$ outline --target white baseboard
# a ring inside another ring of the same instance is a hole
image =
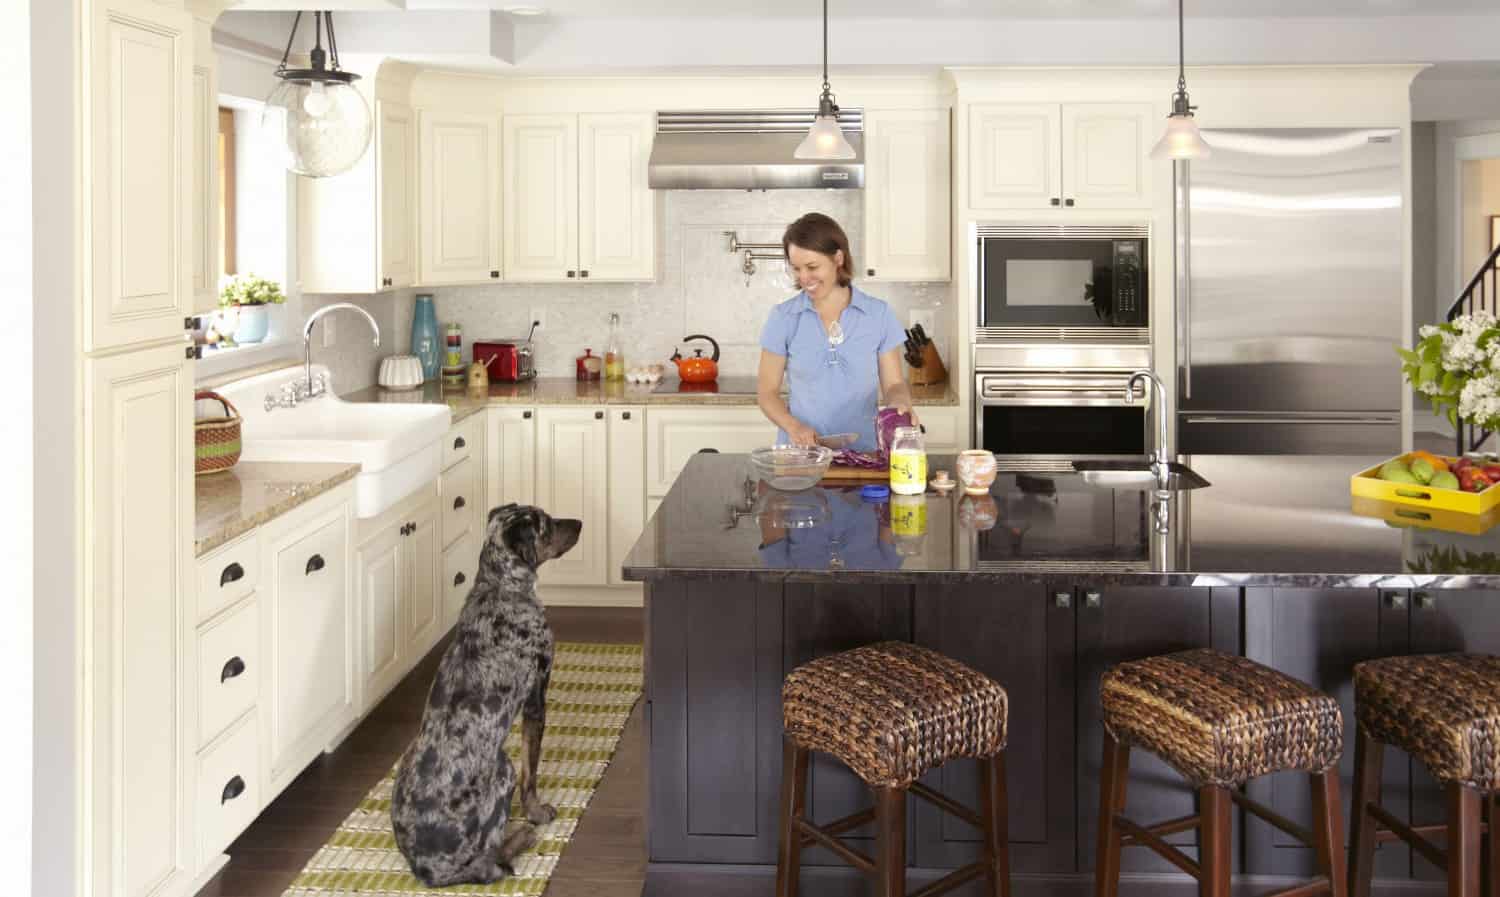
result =
[[[538,585],[538,592],[544,606],[643,607],[643,588],[639,583],[622,586],[558,586]]]

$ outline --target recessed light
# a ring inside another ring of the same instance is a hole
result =
[[[545,14],[545,9],[533,6],[511,6],[501,9],[505,12],[515,16],[539,16]]]

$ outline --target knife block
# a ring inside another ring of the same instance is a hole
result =
[[[947,378],[947,371],[933,344],[929,342],[923,346],[923,365],[919,367],[913,367],[908,364],[909,381],[912,386],[932,385],[945,382]]]

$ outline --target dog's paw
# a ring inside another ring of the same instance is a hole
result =
[[[507,878],[513,878],[517,874],[514,868],[509,862],[500,862],[497,865],[502,877]]]
[[[557,816],[557,810],[553,805],[539,802],[527,809],[527,820],[536,825],[545,825],[555,820]]]

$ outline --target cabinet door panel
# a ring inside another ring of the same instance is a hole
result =
[[[1347,820],[1354,764],[1355,724],[1352,667],[1362,660],[1407,652],[1409,623],[1404,591],[1385,595],[1372,589],[1247,589],[1245,607],[1246,656],[1306,682],[1338,698],[1344,718],[1344,753],[1339,765],[1344,812]],[[1246,828],[1246,872],[1262,874],[1311,875],[1314,867],[1313,851],[1276,829],[1255,822]],[[1281,773],[1250,782],[1247,793],[1299,824],[1310,825],[1312,821],[1308,776],[1298,773]],[[1403,821],[1408,815],[1406,807],[1409,782],[1406,757],[1389,750],[1386,760],[1382,801]],[[1410,850],[1398,843],[1382,844],[1376,855],[1376,877],[1407,877]]]
[[[499,128],[494,116],[424,110],[421,115],[419,156],[421,173],[419,232],[420,256],[419,283],[432,284],[488,281],[499,268]]]
[[[378,101],[378,175],[380,222],[380,254],[377,270],[382,288],[399,288],[411,285],[415,272],[413,226],[416,218],[415,181],[416,130],[412,110],[403,104]]]
[[[473,587],[476,578],[478,553],[475,536],[470,532],[444,550],[439,585],[443,596],[443,608],[444,630],[450,627],[457,621],[469,593]]]
[[[358,555],[359,594],[361,603],[361,674],[363,678],[362,706],[368,707],[398,679],[402,669],[400,621],[402,584],[401,580],[400,547],[405,538],[396,526],[360,547]]]
[[[407,665],[417,662],[436,641],[441,632],[442,603],[437,581],[439,542],[437,506],[429,502],[413,516],[414,528],[400,549],[403,559],[403,581],[407,590],[405,638]]]
[[[608,412],[609,465],[608,474],[609,506],[608,537],[609,541],[608,580],[611,585],[626,585],[621,573],[623,562],[644,529],[645,488],[645,409],[640,407],[626,408],[611,407]]]
[[[190,312],[193,263],[183,255],[193,251],[193,235],[189,226],[192,198],[193,89],[190,16],[146,0],[113,0],[100,4],[85,60],[89,72],[90,135],[83,141],[93,182],[90,212],[92,282],[84,324],[86,352],[180,335],[184,316]]]
[[[186,600],[193,515],[191,400],[192,378],[178,345],[85,361],[84,447],[85,473],[83,517],[93,523],[81,592],[90,598],[86,622],[91,628],[84,683],[91,696],[85,731],[95,797],[91,822],[95,828],[92,893],[135,896],[176,887],[191,871],[188,801],[183,791],[190,733],[184,715],[192,696],[181,685],[192,681],[181,651],[189,634]]]
[[[947,109],[893,112],[867,112],[865,120],[866,172],[865,204],[866,214],[866,275],[875,280],[914,281],[941,281],[949,279],[951,249],[950,236],[950,160],[949,115]]]
[[[193,69],[193,134],[192,167],[193,191],[191,228],[193,235],[192,310],[199,314],[211,313],[218,307],[219,243],[218,225],[219,213],[219,183],[217,158],[218,126],[217,78],[211,48],[206,54],[195,44],[199,62]],[[205,40],[205,29],[199,28],[198,42]]]
[[[578,278],[578,156],[576,115],[505,115],[503,122],[504,171],[505,175],[503,239],[505,279],[515,281],[554,281]]]
[[[1018,872],[1070,872],[1074,866],[1074,614],[1071,607],[1058,607],[1043,587],[1023,587],[1000,595],[990,585],[916,590],[914,641],[970,666],[1001,684],[1009,696],[1009,735],[1006,753],[1012,868]],[[956,868],[978,859],[980,833],[956,818],[920,802],[916,810],[916,848],[913,865],[938,868]],[[926,784],[970,807],[979,807],[978,766],[973,760],[954,760],[923,777]],[[1015,649],[995,650],[1002,643]]]
[[[647,496],[664,496],[693,455],[702,449],[712,448],[724,453],[745,453],[754,448],[772,444],[777,430],[758,409],[652,409],[650,413],[647,436]]]
[[[1087,588],[1077,594],[1078,746],[1078,851],[1081,869],[1093,869],[1096,850],[1103,729],[1100,705],[1100,683],[1103,673],[1116,663],[1216,644],[1210,589],[1109,588],[1100,590],[1097,605],[1089,600]],[[1194,813],[1195,796],[1178,773],[1154,755],[1138,750],[1132,751],[1126,813],[1130,818],[1149,824]],[[1132,849],[1121,854],[1124,871],[1159,872],[1175,868],[1152,852]],[[1167,838],[1192,853],[1195,835],[1189,832]]]
[[[1152,205],[1149,186],[1152,109],[1151,104],[1106,103],[1064,104],[1062,111],[1063,154],[1065,161],[1064,195],[1079,208],[1148,208]]]
[[[485,510],[478,533],[483,538],[488,511],[507,503],[532,504],[535,496],[536,411],[530,408],[492,407],[487,412],[485,485],[488,493]]]
[[[578,245],[580,277],[596,280],[652,280],[655,276],[656,247],[655,234],[655,195],[647,184],[647,168],[654,131],[654,117],[648,113],[580,114],[579,121],[578,206],[579,210]]]
[[[538,410],[538,442],[537,503],[553,517],[578,518],[584,523],[578,542],[569,553],[544,564],[539,571],[542,584],[601,585],[606,583],[608,506],[606,491],[607,469],[607,427],[601,409],[548,409]]]
[[[1061,196],[1061,151],[1058,145],[1061,111],[1057,104],[976,104],[970,107],[969,128],[969,205],[977,209],[1014,208],[1051,208]]]

